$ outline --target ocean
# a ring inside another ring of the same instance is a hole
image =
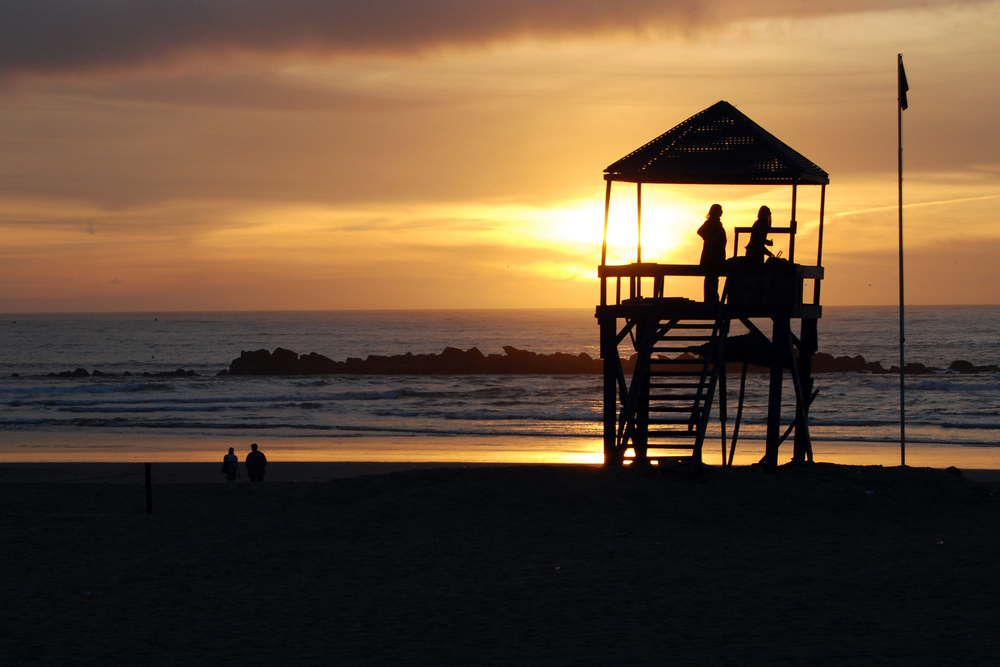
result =
[[[372,355],[439,353],[447,346],[500,354],[504,345],[541,353],[598,354],[598,330],[592,309],[557,310],[248,312],[240,313],[5,314],[0,322],[0,461],[215,461],[231,446],[244,453],[254,441],[273,459],[304,460],[562,462],[601,461],[601,376],[381,376],[217,377],[242,350],[285,348],[301,353],[316,352],[337,360]],[[906,379],[907,464],[1000,468],[1000,373],[959,374],[943,370]],[[810,428],[818,461],[899,464],[899,376],[832,372],[815,376],[819,395],[811,409]],[[948,307],[907,307],[906,360],[944,369],[959,358],[977,365],[1000,364],[1000,306]],[[858,354],[887,366],[898,363],[898,310],[893,307],[826,307],[820,325],[820,350],[837,356]],[[752,463],[763,455],[767,376],[750,375],[736,463]],[[719,424],[715,421],[706,444],[705,462],[716,464],[721,459]],[[112,377],[66,378],[47,375],[81,368],[104,372]],[[738,394],[739,376],[729,376],[730,432]],[[786,380],[783,422],[794,417],[792,383]],[[197,373],[190,377],[142,377],[180,368]],[[782,448],[782,460],[791,455],[790,443]]]

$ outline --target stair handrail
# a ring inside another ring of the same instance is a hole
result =
[[[703,444],[710,416],[711,406],[714,399],[714,392],[721,368],[723,373],[725,368],[725,361],[724,350],[725,340],[728,335],[728,278],[723,290],[704,361],[703,369],[692,412],[692,422],[699,411],[695,439],[695,450],[696,458],[700,461]],[[708,379],[708,388],[703,391],[710,364],[712,365],[711,375]],[[722,328],[727,329],[723,335]],[[700,412],[698,403],[702,404]]]

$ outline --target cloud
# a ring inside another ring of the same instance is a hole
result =
[[[920,305],[953,304],[1000,304],[1000,268],[995,259],[1000,250],[1000,240],[987,237],[971,237],[959,241],[941,242],[932,247],[920,247],[905,250],[905,299],[907,304]],[[823,282],[823,302],[828,305],[874,305],[898,303],[898,252],[894,250],[861,252],[856,251],[825,253],[826,278]]]
[[[750,3],[739,0],[424,0],[126,0],[33,0],[0,4],[0,74],[9,75],[126,69],[173,62],[188,57],[223,57],[231,53],[343,55],[407,55],[451,47],[467,47],[526,37],[552,38],[621,33],[639,34],[660,30],[690,32],[732,20],[925,7],[946,4],[945,0],[847,0],[836,3],[817,3],[811,0],[772,0]]]

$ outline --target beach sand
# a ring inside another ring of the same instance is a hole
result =
[[[693,480],[679,471],[608,470],[584,466],[475,466],[273,463],[265,483],[223,482],[217,464],[153,464],[153,514],[146,515],[142,464],[0,464],[0,516],[4,539],[0,564],[6,574],[0,622],[0,665],[214,664],[287,665],[512,665],[889,665],[1000,665],[1000,579],[995,575],[1000,547],[1000,503],[995,472],[968,472],[964,478],[944,471],[817,464],[768,476],[755,467],[711,469]]]

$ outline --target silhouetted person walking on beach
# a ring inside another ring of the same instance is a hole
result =
[[[251,482],[262,482],[265,474],[265,468],[267,464],[267,460],[264,454],[258,450],[258,445],[254,442],[251,446],[251,450],[246,457],[245,464],[248,475]]]
[[[719,276],[726,259],[725,255],[727,242],[727,236],[721,221],[723,210],[720,204],[713,204],[704,222],[697,232],[703,239],[704,243],[700,261],[700,265],[706,272],[704,286],[705,304],[719,304],[718,288]]]
[[[234,452],[234,448],[230,447],[227,455],[224,455],[223,464],[221,472],[226,475],[227,482],[235,481],[239,475],[239,465],[238,458]]]
[[[759,210],[757,219],[752,226],[750,236],[750,240],[746,247],[746,251],[745,255],[752,264],[763,264],[765,260],[765,255],[771,257],[775,256],[765,247],[773,245],[773,242],[767,239],[768,234],[771,227],[771,212],[768,206],[761,206]]]

